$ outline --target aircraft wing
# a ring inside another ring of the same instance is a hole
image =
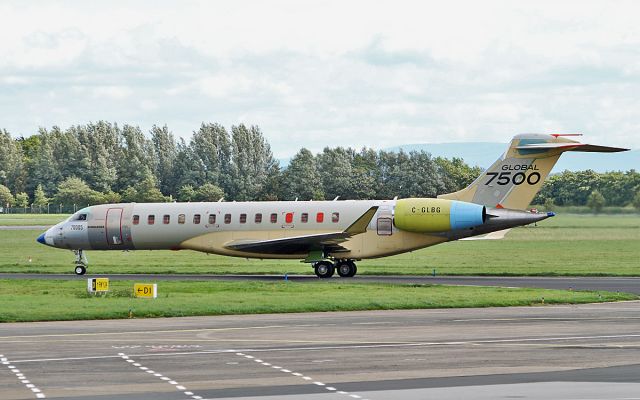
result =
[[[344,231],[324,233],[308,235],[302,235],[284,238],[264,240],[240,239],[229,242],[224,246],[228,249],[247,252],[269,254],[306,254],[313,250],[337,251],[345,251],[347,250],[339,244],[358,234],[364,233],[369,223],[377,211],[378,207],[374,206],[369,209]]]

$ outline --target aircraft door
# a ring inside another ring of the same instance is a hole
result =
[[[393,226],[391,217],[379,217],[377,220],[377,234],[381,236],[388,236],[392,235]]]
[[[123,210],[122,208],[111,208],[107,210],[106,219],[106,236],[107,242],[109,246],[121,246],[123,243],[122,231],[122,227],[121,223]]]
[[[389,206],[382,206],[379,210],[377,217],[376,223],[376,227],[377,235],[382,236],[388,236],[392,235],[393,231],[393,219],[392,212]]]

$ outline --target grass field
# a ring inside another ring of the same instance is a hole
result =
[[[634,295],[619,293],[476,287],[462,287],[419,285],[361,284],[343,283],[337,280],[311,283],[275,282],[160,282],[158,286],[159,297],[155,299],[139,299],[131,297],[133,282],[123,281],[111,281],[111,292],[104,297],[96,297],[86,294],[86,280],[80,279],[72,281],[10,280],[0,280],[0,322],[27,321],[128,318],[130,309],[135,318],[285,312],[298,312],[461,307],[517,306],[548,304],[630,300],[639,299]]]
[[[514,229],[502,240],[461,241],[448,243],[401,255],[373,260],[363,260],[358,263],[359,274],[431,274],[434,268],[439,275],[611,275],[640,276],[640,215],[559,215],[535,226]],[[139,273],[260,274],[313,273],[310,267],[297,261],[275,260],[250,260],[211,255],[188,251],[147,251],[113,252],[87,251],[91,273]],[[40,231],[0,231],[0,272],[33,272],[72,273],[74,256],[71,252],[47,247],[34,242]],[[20,224],[25,225],[41,225],[44,215],[27,217],[20,215]],[[18,225],[15,215],[0,215],[0,225],[5,225],[5,221]],[[53,218],[52,223],[64,218]]]
[[[37,225],[53,225],[65,219],[70,215],[66,214],[0,214],[0,226],[14,226]]]

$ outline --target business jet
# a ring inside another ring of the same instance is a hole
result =
[[[37,238],[38,242],[52,247],[71,250],[76,254],[75,273],[81,276],[87,272],[86,250],[191,250],[235,257],[266,259],[298,259],[310,264],[319,278],[331,278],[336,271],[340,277],[353,277],[357,271],[356,261],[399,254],[459,239],[485,237],[515,227],[534,223],[553,216],[552,212],[539,212],[526,210],[561,154],[568,151],[597,152],[620,152],[628,149],[586,144],[570,139],[574,134],[522,134],[514,137],[505,153],[467,187],[457,192],[441,195],[436,198],[416,198],[376,200],[214,202],[105,204],[86,207],[46,231]]]

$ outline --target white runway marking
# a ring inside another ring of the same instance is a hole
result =
[[[130,356],[123,353],[118,353],[118,357],[129,363],[134,363],[130,365],[137,366],[141,370],[153,375],[159,378],[163,381],[169,384],[174,386],[177,390],[183,392],[187,396],[191,397],[195,400],[200,400],[203,398],[200,396],[194,395],[193,392],[187,390],[185,386],[181,385],[176,381],[172,379],[145,367],[131,359]]]
[[[454,341],[426,342],[407,342],[372,344],[355,344],[324,346],[294,347],[254,349],[238,350],[248,352],[260,352],[264,353],[275,352],[306,351],[317,351],[351,349],[399,348],[406,347],[417,347],[442,346],[496,344],[527,344],[532,345],[543,342],[585,340],[609,339],[640,338],[640,334],[618,334],[620,335],[566,336],[519,338],[492,339],[482,340]],[[145,358],[146,357],[165,357],[189,355],[202,355],[228,353],[237,353],[237,350],[229,350],[219,350],[183,352],[149,353],[132,354],[131,357]],[[35,362],[64,361],[99,359],[107,359],[121,356],[108,355],[100,356],[72,357],[12,360],[12,364]],[[250,355],[246,355],[246,359],[255,359]],[[262,363],[263,360],[255,361]]]
[[[279,325],[268,325],[264,326],[239,327],[217,328],[182,329],[168,330],[131,331],[121,332],[104,332],[82,333],[56,334],[26,335],[0,336],[0,339],[23,338],[63,337],[93,336],[106,335],[125,335],[140,334],[175,333],[198,332],[234,331],[241,330],[273,329],[282,328],[288,328],[291,326]]]
[[[348,396],[352,398],[358,399],[367,400],[359,395],[343,391],[337,391],[336,387],[327,386],[324,382],[316,381],[312,378],[301,373],[282,368],[278,366],[273,366],[269,363],[256,359],[252,356],[241,352],[236,352],[235,355],[242,357],[248,360],[252,360],[257,362],[262,365],[269,366],[284,373],[290,374],[293,376],[298,377],[306,381],[311,384],[324,388],[328,391]]]
[[[25,385],[25,387],[35,394],[35,397],[39,399],[46,398],[46,395],[37,387],[28,380],[25,375],[10,362],[7,357],[0,353],[0,362],[4,365],[6,365],[11,372],[14,373],[20,382]]]

